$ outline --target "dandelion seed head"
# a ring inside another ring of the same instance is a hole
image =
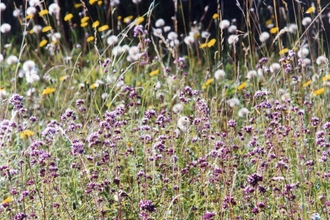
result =
[[[250,80],[256,76],[258,75],[257,71],[253,70],[251,70],[247,72],[246,78]]]
[[[316,63],[319,65],[324,65],[328,63],[328,59],[324,56],[323,55],[319,56],[316,60]]]
[[[164,32],[169,32],[171,30],[171,26],[164,26],[163,28]]]
[[[204,31],[201,33],[201,37],[205,39],[210,37],[211,33],[210,35],[210,32]]]
[[[115,45],[115,43],[116,45],[118,41],[118,37],[114,35],[112,35],[108,37],[107,40],[107,44],[111,46]]]
[[[8,33],[11,29],[11,25],[7,23],[3,23],[0,28],[0,31],[3,33]]]
[[[230,21],[225,19],[223,20],[219,23],[219,28],[223,30],[228,28],[230,25]]]
[[[302,25],[307,26],[312,22],[312,21],[311,17],[305,17],[304,19],[303,17],[302,24]]]
[[[13,16],[15,17],[19,17],[21,13],[20,9],[14,9],[13,12]]]
[[[161,19],[156,20],[155,25],[157,28],[163,27],[165,24],[165,23],[164,19],[160,18]]]
[[[38,10],[34,7],[31,7],[31,6],[27,8],[26,11],[26,15],[35,15],[37,11]]]
[[[190,35],[188,37],[187,35],[184,39],[185,44],[189,46],[191,46],[194,42],[194,37]]]
[[[251,112],[246,108],[245,107],[241,108],[238,112],[238,116],[240,117],[243,117],[249,114]]]
[[[240,105],[240,100],[237,98],[233,98],[226,101],[226,103],[232,108],[236,106]]]
[[[267,32],[262,32],[259,37],[260,42],[264,43],[265,42],[270,38],[270,34]]]
[[[181,112],[183,109],[183,105],[179,103],[175,104],[172,108],[172,111],[176,114],[182,113]]]
[[[216,70],[214,74],[214,78],[217,80],[223,79],[224,78],[226,74],[224,70],[222,69],[218,69],[220,70]]]
[[[59,5],[56,3],[52,3],[51,5],[50,3],[48,10],[50,15],[56,16],[57,20],[59,16],[60,9]]]
[[[228,32],[231,33],[235,33],[237,30],[237,26],[236,25],[232,25],[228,27]]]
[[[230,35],[228,38],[228,43],[231,44],[236,44],[239,40],[239,39],[238,35]]]
[[[6,5],[2,2],[0,2],[0,11],[4,11],[6,9]]]
[[[273,73],[278,73],[280,71],[281,67],[282,66],[278,63],[272,63],[270,66],[270,72]]]
[[[183,116],[179,118],[177,123],[177,127],[179,128],[181,132],[186,132],[188,129],[190,125],[190,119],[188,117],[184,116]]]
[[[18,62],[18,60],[17,56],[13,55],[9,55],[11,56],[8,56],[7,60],[7,64],[10,65],[11,65]]]

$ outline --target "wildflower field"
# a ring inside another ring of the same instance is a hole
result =
[[[330,219],[330,77],[329,52],[330,2],[321,0],[287,1],[267,0],[263,1],[249,0],[234,1],[233,7],[238,11],[237,17],[226,17],[232,8],[226,8],[229,1],[157,0],[92,0],[58,1],[34,0],[12,1],[0,1],[0,219],[183,219],[261,219]]]

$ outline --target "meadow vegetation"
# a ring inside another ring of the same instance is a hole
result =
[[[212,15],[207,27],[200,20],[187,22],[179,20],[183,17],[182,1],[174,0],[175,13],[170,24],[153,13],[158,3],[153,1],[147,11],[140,11],[141,0],[131,1],[136,9],[131,16],[123,17],[117,9],[120,0],[101,0],[77,1],[71,11],[63,11],[56,2],[49,4],[39,0],[28,0],[22,6],[9,3],[0,3],[0,9],[3,13],[12,4],[14,8],[11,18],[1,17],[0,78],[0,193],[0,219],[247,219],[330,219],[330,132],[329,97],[330,75],[326,32],[324,22],[330,22],[329,5],[321,6],[320,1],[305,3],[295,1],[295,12],[282,7],[279,15],[275,0],[266,5],[257,1],[249,1],[238,5],[244,21],[240,27],[236,25],[237,20],[228,20],[222,17],[222,9],[219,2],[218,12]],[[21,33],[12,33],[11,26],[14,21],[21,27]],[[258,13],[261,7],[268,11],[269,17],[261,17]],[[284,27],[279,27],[279,17],[287,14]],[[178,22],[183,22],[183,28],[178,28]],[[89,9],[98,12],[91,16]],[[296,20],[289,20],[293,12]]]

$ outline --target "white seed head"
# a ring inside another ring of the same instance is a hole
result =
[[[240,102],[238,98],[233,98],[226,101],[226,103],[232,108],[236,106],[240,105]]]
[[[239,36],[237,35],[230,35],[228,38],[228,43],[231,44],[236,44],[239,40]]]
[[[270,72],[273,73],[278,73],[281,68],[281,65],[278,63],[274,63],[272,64],[271,64],[270,68]]]
[[[309,17],[305,17],[304,19],[303,17],[302,24],[302,25],[307,26],[312,22],[312,19]]]
[[[0,11],[4,11],[6,9],[6,5],[2,2],[0,2]]]
[[[221,21],[219,25],[219,28],[223,30],[223,29],[227,29],[230,25],[230,21],[225,19]]]
[[[238,112],[238,116],[240,117],[244,117],[244,116],[249,114],[251,112],[246,108],[245,107],[241,108]]]
[[[111,46],[115,45],[115,43],[116,45],[118,41],[118,37],[114,35],[112,35],[108,37],[107,40],[107,44]]]
[[[8,33],[11,29],[11,25],[7,23],[3,23],[0,28],[0,31],[3,33]]]
[[[316,63],[319,65],[323,65],[328,63],[328,59],[324,56],[323,55],[319,56],[316,60]]]
[[[190,121],[188,117],[184,116],[183,116],[179,118],[177,123],[177,127],[179,128],[181,132],[186,132],[188,129],[190,125]]]
[[[14,55],[10,55],[7,59],[7,64],[10,65],[11,65],[18,62],[18,58]]]
[[[253,70],[251,70],[247,72],[247,74],[246,78],[250,80],[251,79],[258,75],[257,71]]]
[[[225,77],[226,74],[224,70],[222,69],[218,69],[220,70],[216,70],[214,74],[214,78],[217,80],[219,80]]]
[[[264,43],[265,42],[269,39],[270,35],[268,32],[262,32],[259,37],[260,42]]]
[[[176,114],[182,113],[181,112],[183,109],[183,105],[179,103],[175,104],[172,108],[172,111]]]
[[[237,26],[236,25],[232,25],[228,27],[228,32],[231,33],[235,33],[237,30]]]
[[[161,19],[156,20],[155,25],[157,28],[163,27],[165,24],[165,23],[164,19],[160,18]]]

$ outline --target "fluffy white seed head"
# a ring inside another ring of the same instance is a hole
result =
[[[225,77],[226,74],[224,70],[222,69],[218,69],[220,70],[216,70],[214,74],[214,78],[217,80],[219,80]]]
[[[7,23],[3,23],[0,28],[0,31],[3,33],[8,33],[11,29],[11,25]]]
[[[240,102],[238,98],[233,98],[226,101],[226,103],[232,108],[236,106],[240,105]]]
[[[219,28],[223,30],[228,28],[230,25],[230,21],[225,19],[221,21],[219,25]]]
[[[228,43],[231,44],[236,44],[239,40],[239,39],[238,35],[230,35],[228,38]]]
[[[34,61],[30,60],[26,61],[25,61],[22,68],[24,68],[22,69],[26,72],[33,71],[31,70],[35,69],[36,66]]]
[[[186,132],[188,129],[190,125],[190,121],[188,117],[184,116],[183,116],[179,118],[177,123],[177,127],[179,128],[181,132]]]
[[[155,25],[157,28],[163,27],[165,24],[165,23],[164,19],[160,18],[161,19],[156,20]]]
[[[241,108],[238,112],[238,116],[240,117],[243,117],[249,114],[251,112],[246,108],[245,107]]]
[[[302,24],[302,25],[307,26],[312,22],[312,19],[309,17],[305,17],[304,19],[303,17]]]
[[[0,11],[4,11],[6,9],[6,5],[2,2],[0,2]]]
[[[259,37],[260,42],[264,43],[265,42],[269,39],[270,35],[268,32],[262,32]]]
[[[176,114],[182,113],[181,112],[183,109],[183,105],[179,103],[175,104],[172,108],[172,111]]]
[[[14,55],[10,55],[7,59],[7,64],[10,65],[14,64],[18,62],[18,58]]]
[[[194,42],[194,37],[190,35],[186,36],[186,38],[185,36],[184,41],[186,45],[191,46]]]
[[[328,63],[328,59],[324,56],[323,55],[319,56],[316,60],[316,63],[319,65],[324,65]]]
[[[278,63],[272,63],[270,66],[270,72],[273,73],[278,73],[281,68],[281,65]]]
[[[114,35],[112,35],[108,37],[107,40],[107,44],[111,46],[115,45],[115,43],[116,45],[118,41],[118,37]]]
[[[235,33],[237,30],[237,26],[236,25],[232,25],[228,27],[228,32],[231,33]]]

